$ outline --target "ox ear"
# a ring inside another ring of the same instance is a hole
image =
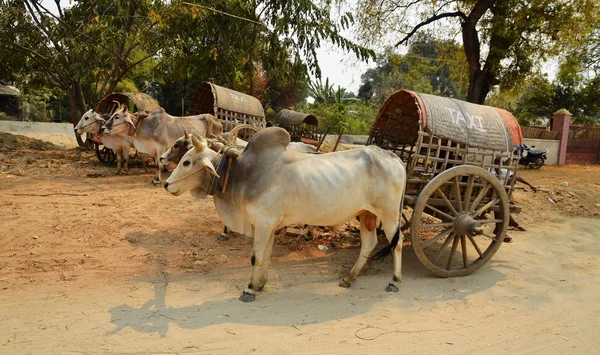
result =
[[[202,163],[208,170],[211,174],[217,177],[220,177],[217,173],[212,163],[208,157],[203,157],[201,161],[202,161]]]
[[[207,147],[206,142],[203,138],[198,139],[194,136],[192,134],[192,143],[197,152],[201,152]]]

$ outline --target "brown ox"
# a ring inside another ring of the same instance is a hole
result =
[[[119,108],[103,126],[104,131],[107,135],[118,134],[129,131],[133,127],[133,143],[137,151],[154,157],[156,164],[156,172],[155,177],[152,182],[156,185],[160,185],[162,165],[160,161],[161,156],[176,140],[187,132],[202,137],[209,135],[220,135],[223,129],[222,125],[213,115],[205,114],[192,116],[176,117],[170,115],[162,108],[157,108],[149,112],[146,117],[142,116],[135,125],[132,114],[127,111],[127,107],[123,106]]]

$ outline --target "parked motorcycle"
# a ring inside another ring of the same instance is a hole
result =
[[[527,145],[523,144],[521,148],[519,164],[533,169],[538,169],[542,167],[545,163],[547,156],[548,150],[534,150],[535,146],[529,147]]]

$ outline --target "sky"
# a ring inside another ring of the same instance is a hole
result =
[[[320,48],[317,52],[317,57],[319,61],[323,81],[328,77],[330,82],[334,84],[337,89],[338,85],[357,94],[361,81],[360,76],[369,68],[375,66],[374,60],[370,60],[369,63],[357,60],[354,54],[345,53],[341,50],[332,45],[328,45]]]

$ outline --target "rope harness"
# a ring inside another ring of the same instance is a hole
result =
[[[94,122],[88,124],[83,126],[80,128],[78,129],[83,130],[84,128],[97,123],[97,122],[95,119]],[[101,124],[98,130],[99,131],[102,125]]]
[[[219,178],[213,175],[210,188],[208,192],[209,195],[214,195],[219,182],[221,182],[222,186],[221,192],[225,193],[228,182],[229,174],[232,164],[233,158],[223,159],[226,155],[227,151],[234,147],[229,145],[223,147],[220,152],[218,152],[219,161],[216,167],[216,171]],[[226,166],[228,168],[225,170]]]

